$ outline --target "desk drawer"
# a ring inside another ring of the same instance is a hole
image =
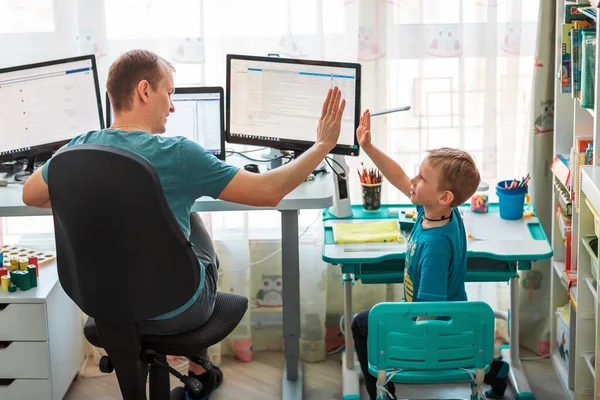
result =
[[[21,379],[26,378],[30,379],[45,378],[50,378],[50,371],[48,342],[0,342],[0,379]],[[4,398],[0,395],[0,399]]]
[[[31,400],[52,400],[52,392],[50,380],[38,379],[26,379],[4,380],[0,379],[0,399]]]
[[[44,304],[30,304],[0,303],[0,341],[26,341],[31,340],[44,341],[48,339],[46,325],[46,313]]]

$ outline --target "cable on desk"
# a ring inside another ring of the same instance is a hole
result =
[[[289,155],[285,155],[281,156],[271,159],[256,159],[248,156],[242,152],[232,151],[228,154],[226,151],[226,156],[230,156],[234,154],[241,156],[251,161],[256,162],[260,162],[264,163],[273,161],[274,160],[284,159],[288,159],[292,157]]]
[[[266,261],[276,255],[280,253],[282,250],[280,247],[279,249],[262,259],[248,264],[248,266],[241,268],[233,270],[222,271],[217,274],[220,276],[227,273],[244,271],[254,265],[256,265]],[[320,213],[317,213],[317,216],[314,221],[311,222],[304,230],[299,236],[299,239],[303,237],[304,235],[321,216]]]
[[[345,171],[345,169],[338,161],[334,159],[329,157],[325,157],[325,160],[328,165],[332,171],[336,174],[338,178],[345,180],[347,178],[342,176],[333,168],[333,167],[329,162],[329,160],[333,161],[336,164],[343,170],[341,171]]]
[[[254,152],[261,151],[266,149],[266,147],[263,147],[259,148],[250,150],[238,151],[231,149],[226,149],[225,152],[241,154],[244,153],[249,153]]]

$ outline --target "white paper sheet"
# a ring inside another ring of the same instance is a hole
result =
[[[498,213],[477,214],[467,210],[464,214],[464,222],[467,233],[471,235],[474,239],[496,241],[520,241],[524,240],[524,235],[525,223],[523,219],[517,220],[507,220],[501,219]]]

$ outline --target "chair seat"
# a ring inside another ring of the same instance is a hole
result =
[[[212,315],[204,325],[191,331],[179,334],[169,335],[141,335],[143,349],[156,351],[157,353],[182,356],[191,356],[196,355],[204,349],[221,341],[235,329],[243,317],[247,309],[248,301],[246,297],[231,293],[218,292]],[[84,328],[84,335],[91,344],[99,348],[103,347],[97,332],[95,321],[91,316],[86,322]]]
[[[448,370],[404,370],[397,373],[392,377],[391,382],[410,384],[429,384],[457,382],[465,382],[473,380],[467,371],[460,369],[450,369]],[[369,373],[376,377],[377,375],[377,368],[371,364],[369,364]],[[485,373],[489,372],[490,366],[488,363],[484,369]],[[469,370],[475,377],[476,370],[475,368],[470,368]]]

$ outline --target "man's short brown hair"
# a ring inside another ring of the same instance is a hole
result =
[[[163,71],[166,67],[174,71],[173,67],[168,61],[154,53],[146,50],[132,50],[121,55],[111,66],[108,73],[107,83],[106,87],[114,111],[127,111],[131,109],[132,105],[132,96],[136,87],[140,81],[146,80],[154,91],[163,77]]]
[[[466,202],[476,191],[480,183],[480,176],[475,162],[471,156],[466,152],[462,150],[454,148],[444,147],[440,148],[428,150],[427,160],[432,167],[440,171],[440,178],[438,183],[441,190],[447,190],[453,193],[454,199],[450,205],[456,207]]]

